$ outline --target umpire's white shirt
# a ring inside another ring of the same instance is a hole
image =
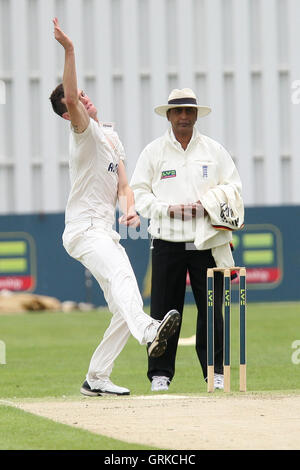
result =
[[[149,233],[154,237],[170,241],[193,241],[198,249],[212,249],[217,265],[233,265],[229,244],[232,238],[231,231],[243,227],[244,209],[241,193],[241,182],[237,170],[231,157],[221,144],[206,136],[201,134],[194,128],[193,137],[185,151],[176,139],[171,128],[165,134],[145,147],[140,156],[131,180],[131,186],[134,192],[136,207],[142,216],[150,219]],[[169,205],[193,203],[200,200],[209,215],[188,221],[171,219],[167,213]]]

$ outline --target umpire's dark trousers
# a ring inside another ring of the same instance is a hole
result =
[[[207,303],[206,278],[207,268],[216,266],[210,250],[197,251],[192,243],[163,241],[155,238],[153,242],[152,259],[151,317],[161,320],[169,310],[176,309],[182,314],[184,305],[187,271],[189,272],[191,286],[198,312],[196,331],[196,350],[202,369],[204,378],[207,378]],[[214,326],[215,356],[215,373],[223,373],[223,318],[222,313],[223,291],[223,278],[221,273],[217,272],[214,279],[214,290],[215,322]],[[180,331],[180,327],[176,334],[169,339],[166,351],[160,358],[148,358],[148,377],[151,382],[153,376],[167,376],[171,382],[175,372],[175,361]]]

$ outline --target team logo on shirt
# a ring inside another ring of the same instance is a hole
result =
[[[203,165],[202,168],[202,174],[203,178],[208,178],[208,167],[207,165]]]
[[[162,171],[161,175],[161,179],[173,178],[176,177],[176,170],[165,170],[167,171]]]
[[[117,163],[115,164],[111,162],[108,167],[108,172],[111,172],[116,173],[118,170],[118,165]]]

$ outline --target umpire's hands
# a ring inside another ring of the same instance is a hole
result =
[[[182,204],[174,205],[170,205],[168,209],[168,214],[170,218],[179,219],[184,221],[186,220],[190,220],[193,218],[204,216],[206,212],[201,202],[197,201],[196,203]]]

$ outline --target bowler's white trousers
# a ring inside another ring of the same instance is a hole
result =
[[[110,376],[115,360],[122,350],[131,334],[137,339],[140,344],[147,344],[147,332],[151,332],[155,325],[155,332],[158,324],[143,311],[143,303],[134,273],[125,250],[119,243],[120,237],[118,233],[113,230],[111,225],[100,219],[91,218],[84,222],[67,224],[63,235],[63,244],[69,255],[82,263],[92,274],[98,282],[103,291],[109,309],[113,316],[101,342],[95,351],[90,362],[87,379],[90,386],[99,379],[104,379]]]

